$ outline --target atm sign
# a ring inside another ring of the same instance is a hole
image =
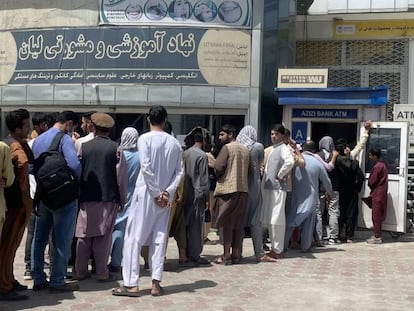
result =
[[[358,109],[292,109],[292,118],[313,118],[334,119],[356,119],[358,114]]]

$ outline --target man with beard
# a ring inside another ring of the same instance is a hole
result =
[[[195,142],[193,146],[184,152],[185,164],[185,197],[183,205],[186,226],[187,246],[187,259],[197,264],[209,264],[209,261],[200,257],[203,248],[204,240],[204,236],[203,232],[204,226],[204,219],[205,211],[208,206],[209,190],[208,160],[206,154],[203,150],[203,137],[201,133],[194,133],[194,140]]]
[[[219,133],[219,139],[224,145],[216,159],[215,166],[216,175],[218,179],[214,195],[216,199],[213,215],[215,227],[219,229],[221,242],[223,243],[224,252],[222,256],[216,259],[216,263],[226,265],[239,262],[244,232],[244,222],[248,188],[248,174],[250,157],[248,147],[236,142],[236,129],[230,125],[223,125]]]

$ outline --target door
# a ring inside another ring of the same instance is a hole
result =
[[[322,137],[327,136],[331,136],[335,142],[338,138],[342,138],[352,145],[354,145],[355,141],[355,137],[357,137],[358,128],[358,124],[355,122],[350,123],[348,122],[311,122],[311,138],[314,142],[318,143]]]
[[[360,156],[360,163],[362,171],[365,173],[365,179],[364,186],[361,192],[361,197],[367,197],[370,192],[368,185],[368,180],[372,166],[368,158],[369,149],[374,148],[381,150],[381,161],[387,165],[388,171],[388,189],[387,212],[386,218],[383,224],[383,230],[401,232],[405,233],[406,227],[407,177],[408,170],[407,166],[408,144],[408,122],[374,122],[373,126],[370,131],[370,135],[364,151]],[[371,211],[367,205],[361,201],[358,225],[365,228],[372,228]],[[361,129],[362,134],[364,129],[362,124]]]

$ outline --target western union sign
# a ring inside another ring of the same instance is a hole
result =
[[[278,74],[278,88],[327,88],[328,69],[279,69]]]

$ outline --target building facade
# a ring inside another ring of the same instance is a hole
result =
[[[260,129],[264,111],[261,106],[261,101],[275,110],[274,95],[270,95],[273,107],[267,97],[272,93],[277,65],[291,66],[294,58],[279,57],[278,49],[281,45],[285,51],[294,49],[294,31],[295,1],[207,0],[135,0],[27,1],[3,0],[0,4],[0,100],[2,122],[7,111],[23,107],[32,112],[60,111],[70,109],[79,112],[94,110],[109,112],[117,118],[118,134],[126,125],[135,125],[140,132],[147,128],[145,114],[151,105],[161,104],[167,107],[174,134],[184,135],[197,125],[205,127],[215,133],[223,123],[232,123],[239,128],[248,123]],[[262,81],[264,76],[270,77],[264,85]],[[261,69],[272,65],[272,71]],[[0,129],[5,133],[4,121]]]

